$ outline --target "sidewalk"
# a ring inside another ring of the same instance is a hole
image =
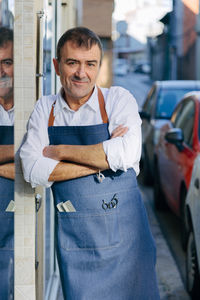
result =
[[[143,199],[148,213],[151,230],[155,240],[157,248],[157,263],[156,268],[159,288],[161,300],[189,300],[190,298],[185,290],[182,280],[175,261],[170,251],[166,241],[161,231],[159,224],[155,215],[153,211],[151,202],[144,193],[142,193]]]
[[[127,89],[131,92],[137,101],[139,108],[140,111],[148,93],[152,84],[152,80],[150,79],[148,75],[144,74],[134,73],[130,73],[126,76],[117,76],[113,77],[113,85],[118,85]]]

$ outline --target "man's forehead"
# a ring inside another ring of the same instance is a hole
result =
[[[76,53],[73,51],[79,52],[77,53],[91,54],[95,55],[95,54],[100,56],[100,50],[97,44],[93,44],[91,47],[87,47],[84,45],[80,45],[82,46],[76,45],[78,44],[72,41],[67,41],[63,46],[61,49],[61,58],[63,55],[67,55],[69,52]]]
[[[10,48],[11,47],[12,49],[13,45],[13,42],[11,41],[8,41],[4,42],[4,43],[0,45],[0,48]]]
[[[3,52],[7,52],[7,53],[11,52],[12,54],[13,50],[13,42],[12,41],[8,41],[4,43],[5,44],[0,45],[0,51]]]

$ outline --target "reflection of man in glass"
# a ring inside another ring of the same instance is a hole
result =
[[[13,299],[13,283],[14,273],[13,269],[14,251],[14,217],[13,213],[14,207],[14,146],[14,125],[14,115],[13,80],[13,31],[7,28],[0,27],[0,299]]]
[[[14,122],[14,111],[13,104],[14,106],[13,89],[13,31],[7,28],[1,27],[0,30],[0,126],[12,126]],[[13,145],[0,145],[0,176],[8,178],[14,178],[14,163],[10,163],[14,158],[14,152]]]

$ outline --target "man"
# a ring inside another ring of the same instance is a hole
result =
[[[86,28],[80,27],[68,30],[60,39],[57,46],[57,57],[53,60],[56,73],[60,78],[62,88],[57,95],[43,97],[37,103],[29,121],[27,138],[21,149],[21,156],[25,180],[31,183],[33,188],[39,184],[52,188],[56,213],[56,247],[62,286],[65,299],[110,299],[159,299],[155,273],[155,246],[148,225],[146,215],[137,186],[136,175],[139,171],[139,162],[141,151],[141,123],[136,102],[132,95],[121,87],[101,88],[95,86],[102,59],[102,45],[95,33]]]
[[[13,291],[14,289],[14,233],[14,215],[13,211],[14,189],[14,148],[13,144],[14,140],[14,112],[13,81],[13,31],[4,27],[0,27],[0,289],[1,299],[13,299],[14,295]]]
[[[0,126],[13,126],[14,122],[14,111],[13,82],[13,34],[11,30],[7,28],[0,27]],[[7,178],[14,179],[14,163],[10,161],[14,161],[14,149],[13,145],[0,145],[0,176],[3,176]]]

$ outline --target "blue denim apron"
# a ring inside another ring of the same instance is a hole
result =
[[[68,300],[149,300],[155,300],[160,299],[157,286],[155,270],[156,251],[155,246],[149,227],[145,210],[138,187],[135,172],[130,168],[127,172],[107,170],[101,173],[106,177],[100,184],[97,174],[66,181],[55,182],[52,187],[56,212],[55,222],[56,226],[56,248],[64,298]],[[49,126],[48,131],[51,145],[65,144],[82,145],[87,145],[100,143],[110,138],[107,124],[86,126]],[[59,212],[55,205],[70,200],[77,212]]]
[[[11,200],[14,200],[14,181],[0,176],[0,300],[9,300],[14,299],[14,213],[5,211],[7,207]],[[0,126],[0,145],[8,145],[13,144],[14,140],[14,136],[13,132],[14,128],[13,126]]]

